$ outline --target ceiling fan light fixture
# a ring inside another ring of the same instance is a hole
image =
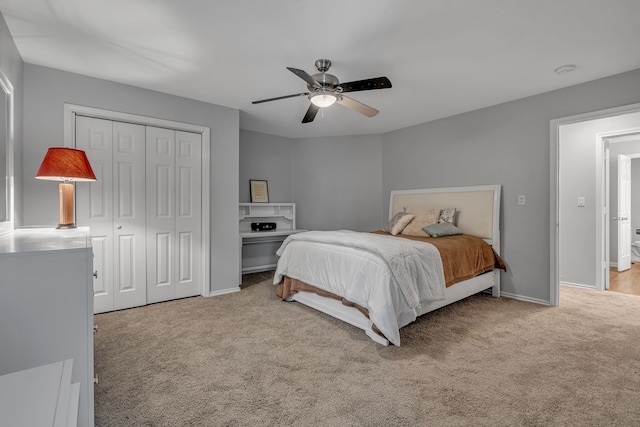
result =
[[[323,108],[328,107],[334,104],[337,99],[336,95],[332,93],[319,92],[317,93],[311,94],[309,98],[311,102],[318,107]]]

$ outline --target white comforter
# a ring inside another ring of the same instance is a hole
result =
[[[338,231],[314,231],[295,234],[288,237],[277,252],[280,257],[274,279],[274,284],[279,283],[285,275],[300,280],[337,295],[368,309],[371,320],[391,343],[399,345],[399,328],[415,320],[419,306],[428,301],[445,299],[445,281],[439,251],[430,244],[388,236],[342,230]]]

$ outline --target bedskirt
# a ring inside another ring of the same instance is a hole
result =
[[[299,291],[309,292],[314,293],[323,297],[334,299],[339,301],[344,305],[348,307],[353,307],[369,319],[369,313],[368,309],[358,304],[349,301],[344,298],[294,278],[284,276],[278,285],[276,285],[276,292],[277,296],[284,300],[295,294]],[[384,334],[372,323],[372,330],[384,338]]]

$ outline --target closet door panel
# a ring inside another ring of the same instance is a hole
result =
[[[108,261],[107,255],[111,250],[109,243],[109,239],[105,236],[91,236],[91,240],[93,253],[93,266],[94,270],[97,274],[93,281],[94,300],[104,302],[103,307],[100,307],[101,311],[107,311],[113,309],[111,294],[109,291],[109,279],[111,275],[107,273],[105,267]],[[109,298],[100,299],[105,295],[109,295]],[[111,303],[106,304],[107,300]]]
[[[156,268],[155,273],[155,281],[154,286],[158,287],[169,286],[171,285],[171,271],[172,264],[171,255],[172,251],[171,237],[170,233],[156,233],[155,238],[156,238],[155,245],[156,260],[155,264]]]
[[[192,239],[193,241],[193,234],[189,232],[181,232],[179,235],[179,247],[178,278],[180,284],[192,282],[194,274],[193,267],[193,259],[194,253]]]
[[[185,297],[200,294],[201,278],[200,258],[201,248],[201,210],[202,206],[201,189],[201,135],[188,132],[176,131],[176,167],[177,171],[176,198],[177,202],[176,211],[176,233],[178,237],[176,241],[178,277],[176,287],[176,297]]]
[[[80,226],[90,226],[91,238],[94,255],[94,270],[98,272],[98,277],[94,279],[94,312],[99,313],[114,310],[113,263],[114,244],[113,235],[113,205],[112,201],[113,185],[112,160],[113,128],[112,121],[78,116],[76,120],[76,147],[85,151],[98,181],[87,183],[76,183],[76,223]]]
[[[145,177],[144,173],[145,157],[145,126],[119,122],[113,122],[113,155],[114,191],[113,195],[114,205],[114,223],[113,227],[114,239],[116,243],[113,269],[115,273],[114,284],[114,309],[120,309],[146,305],[146,274],[145,191]]]
[[[164,301],[176,298],[175,287],[177,275],[175,266],[176,262],[175,239],[175,131],[162,128],[147,127],[146,132],[147,151],[146,156],[147,215],[147,299],[149,303]]]

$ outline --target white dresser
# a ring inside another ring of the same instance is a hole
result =
[[[93,256],[88,228],[61,230],[45,228],[26,228],[0,236],[0,376],[70,359],[74,361],[70,382],[79,384],[78,426],[85,427],[94,425],[93,354],[93,285],[92,274]]]
[[[0,376],[0,424],[15,427],[73,427],[77,426],[79,394],[80,383],[71,383],[71,376],[73,364],[71,359]]]

